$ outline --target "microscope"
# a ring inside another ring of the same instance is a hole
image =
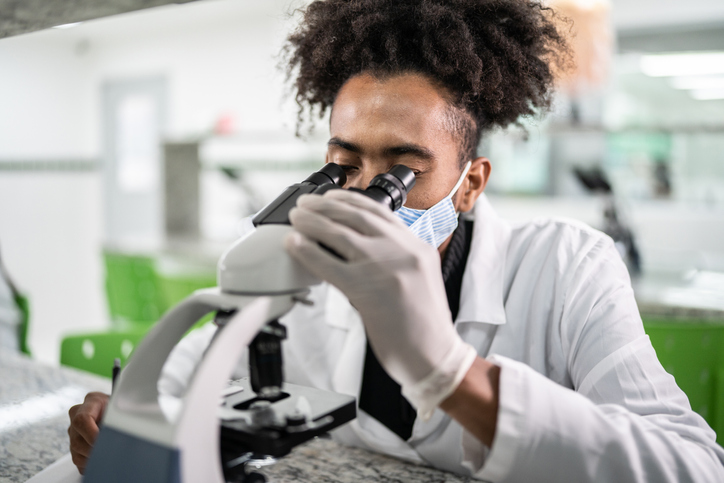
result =
[[[291,230],[288,214],[303,193],[322,194],[331,189],[341,189],[346,182],[345,170],[331,162],[303,181],[289,187],[252,219],[256,229],[233,244],[222,256],[218,264],[218,287],[197,291],[165,314],[139,345],[120,376],[105,412],[102,425],[87,466],[84,481],[90,483],[185,483],[264,482],[264,477],[248,468],[266,464],[289,453],[294,447],[356,418],[356,403],[354,397],[283,382],[282,342],[286,337],[286,328],[278,321],[298,303],[309,304],[309,288],[321,282],[289,256],[283,246],[285,237]],[[163,365],[174,346],[195,323],[209,312],[214,312],[218,331],[197,367],[185,393],[173,410],[161,407],[157,385]],[[415,183],[413,171],[402,165],[395,165],[388,172],[376,176],[365,190],[354,189],[396,211],[402,206]],[[249,346],[249,377],[229,382],[229,378],[243,350]]]

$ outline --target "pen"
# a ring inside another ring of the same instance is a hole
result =
[[[112,393],[114,391],[117,379],[121,369],[121,363],[120,358],[115,358],[114,361],[112,371]]]

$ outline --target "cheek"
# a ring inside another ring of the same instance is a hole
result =
[[[443,198],[444,198],[447,193],[436,183],[432,183],[427,180],[418,179],[412,190],[408,193],[408,197],[405,206],[415,209],[428,209]]]

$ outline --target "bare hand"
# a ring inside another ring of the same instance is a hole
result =
[[[69,411],[70,423],[68,430],[70,441],[70,449],[72,458],[72,462],[76,465],[80,473],[83,474],[94,443],[99,432],[99,425],[109,399],[108,395],[98,392],[92,392],[87,394],[83,403],[75,406],[71,407]]]

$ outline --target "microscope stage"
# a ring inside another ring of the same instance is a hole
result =
[[[342,425],[356,417],[356,403],[354,397],[304,386],[284,383],[281,394],[272,400],[258,398],[252,390],[249,378],[243,378],[232,382],[224,397],[221,412],[221,445],[222,455],[232,456],[250,452],[255,454],[276,457],[280,457],[289,453],[293,447]]]

